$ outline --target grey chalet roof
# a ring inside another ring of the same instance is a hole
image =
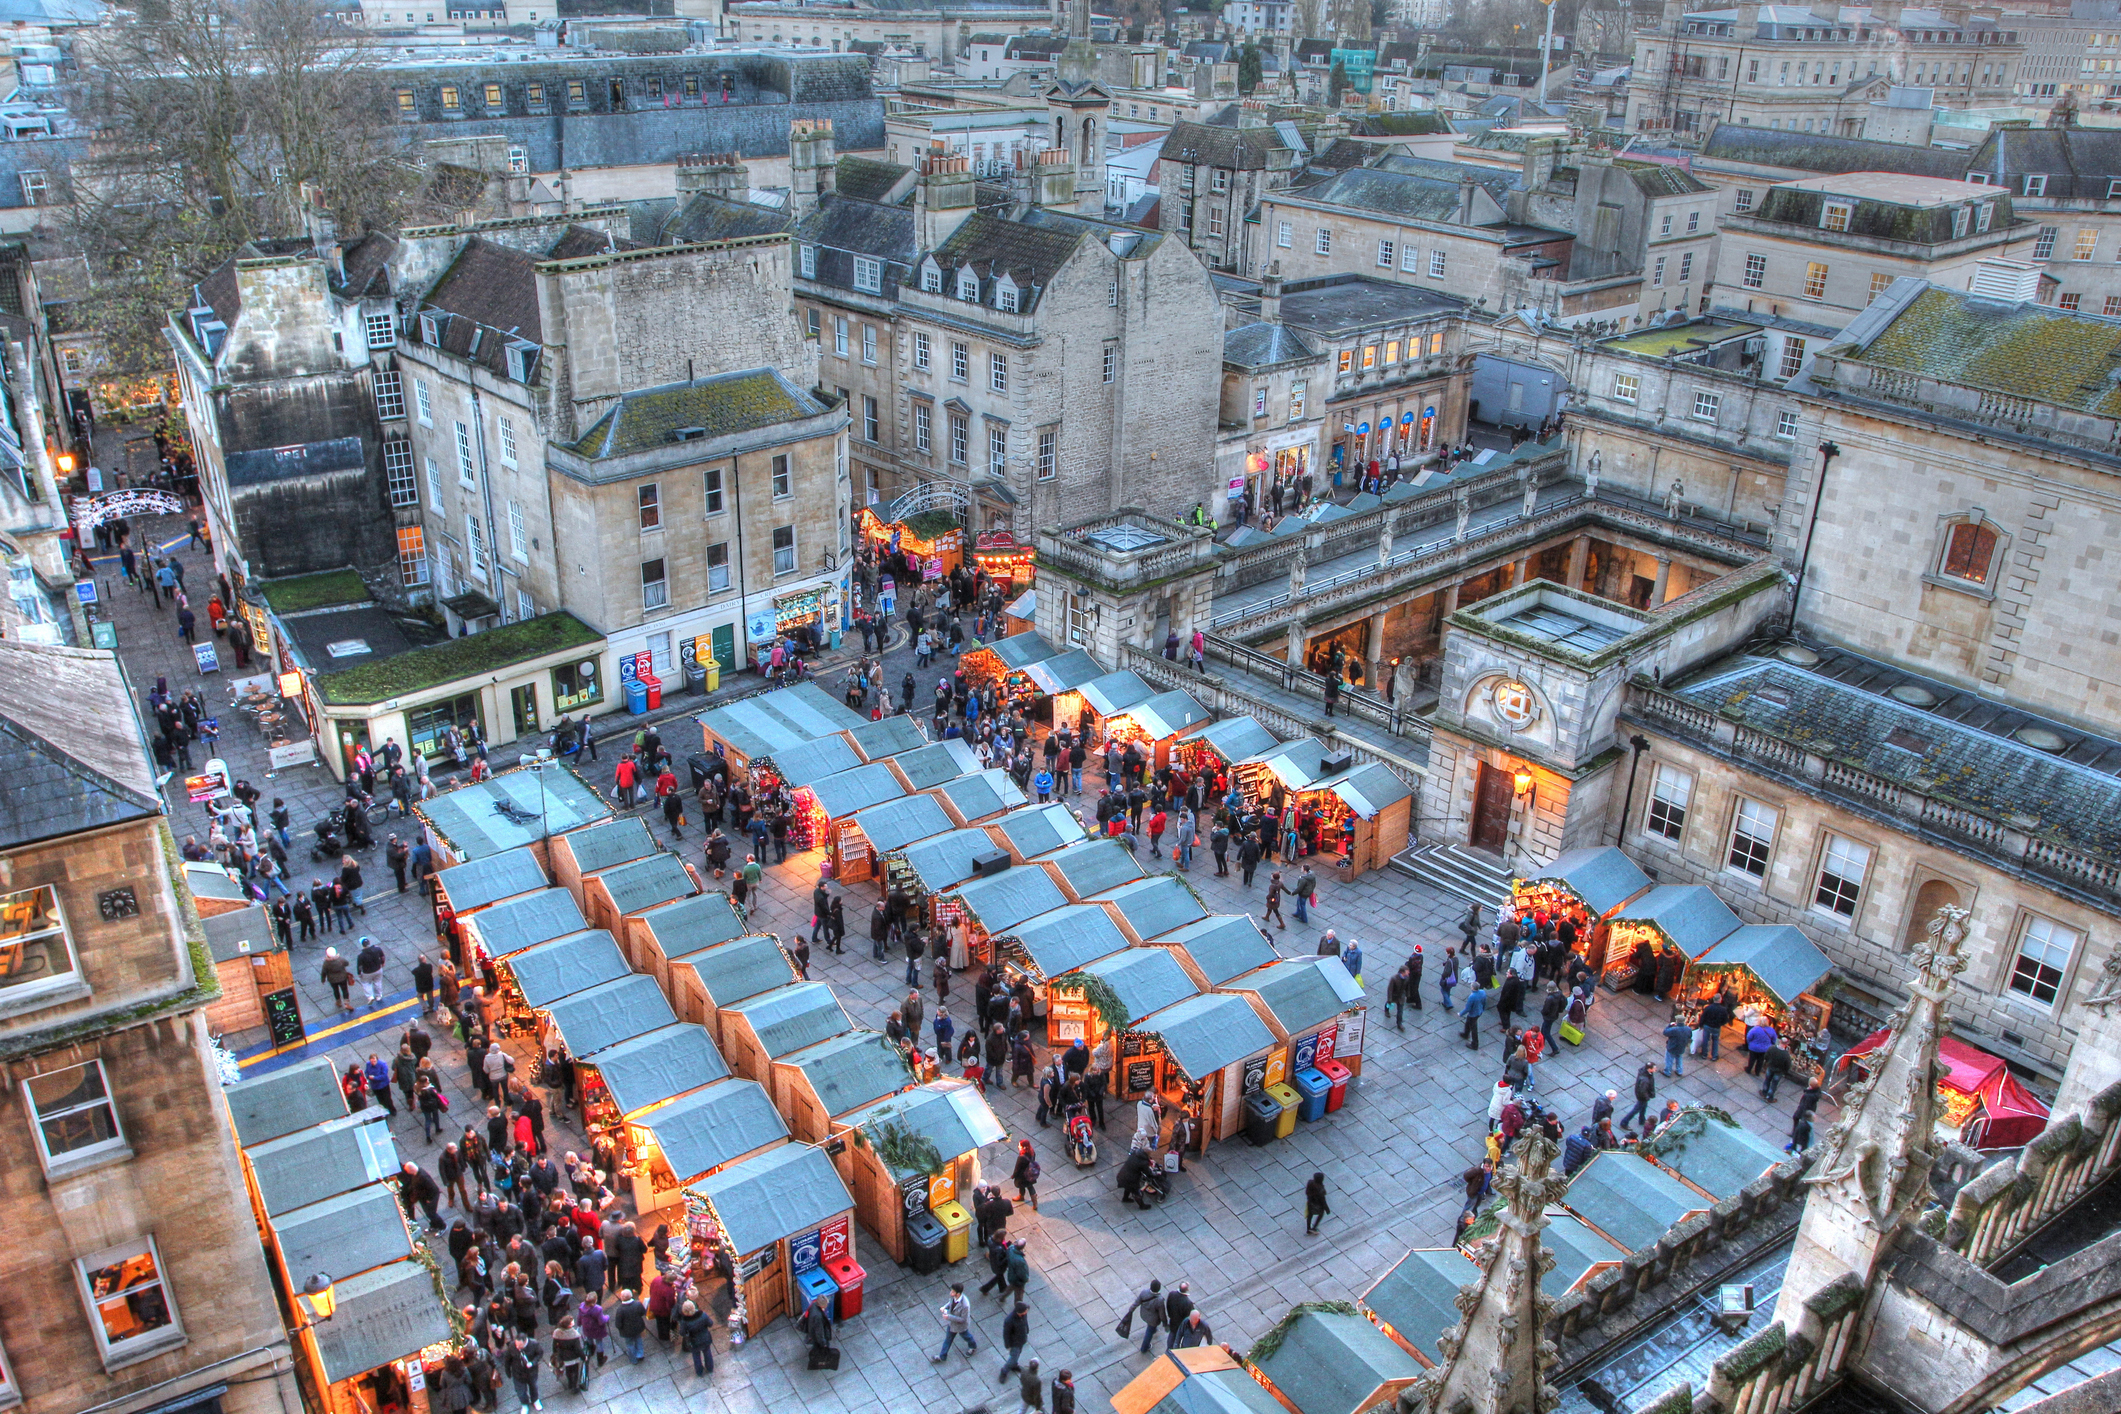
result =
[[[273,931],[270,915],[264,907],[254,904],[223,913],[202,917],[202,929],[213,960],[219,963],[250,955],[279,950],[280,945]]]
[[[1084,964],[1080,971],[1104,978],[1118,996],[1131,1023],[1153,1014],[1201,992],[1167,948],[1130,948]]]
[[[1066,806],[1051,802],[1045,805],[1012,812],[995,824],[1005,838],[1028,860],[1087,839],[1087,835],[1081,822]]]
[[[1222,719],[1191,735],[1195,738],[1206,743],[1231,764],[1250,759],[1275,747],[1280,739],[1250,715]]]
[[[447,893],[450,907],[455,913],[461,915],[515,896],[540,890],[548,886],[549,881],[531,849],[524,847],[477,860],[468,861],[445,870],[438,876]]]
[[[1013,634],[986,648],[1007,669],[1016,670],[1046,659],[1058,656],[1062,652],[1034,631],[1027,634]]]
[[[1340,274],[1311,280],[1293,281],[1285,285],[1281,305],[1282,324],[1328,336],[1369,327],[1406,322],[1463,312],[1466,300],[1417,286],[1377,280],[1364,275]]]
[[[370,1184],[281,1214],[271,1221],[288,1273],[306,1275],[321,1272],[351,1276],[413,1255],[413,1244],[394,1189],[386,1184]]]
[[[765,756],[865,723],[865,719],[809,681],[702,712],[697,721],[747,758]]]
[[[913,714],[895,714],[873,722],[867,722],[848,730],[846,734],[864,759],[873,761],[918,748],[927,742]]]
[[[1282,960],[1226,984],[1228,989],[1255,992],[1284,1031],[1293,1036],[1333,1019],[1353,1005],[1359,1005],[1362,993],[1337,957],[1312,957]]]
[[[1719,122],[1706,139],[1699,154],[1702,160],[1838,175],[1856,172],[1877,171],[1964,180],[1971,163],[1966,152],[1865,139],[1781,130]]]
[[[681,1184],[788,1136],[788,1127],[762,1086],[750,1080],[729,1079],[694,1090],[639,1118],[636,1122],[652,1131],[671,1173]]]
[[[1323,356],[1322,349],[1309,341],[1299,332],[1278,323],[1255,321],[1227,331],[1224,337],[1223,360],[1226,367],[1246,371],[1261,371],[1285,365],[1315,361]]]
[[[790,787],[808,786],[826,778],[864,765],[863,758],[842,734],[834,734],[790,749],[775,756],[773,764]]]
[[[676,958],[742,936],[746,930],[745,923],[727,893],[716,890],[647,910],[638,915],[637,921],[649,929],[666,958]]]
[[[399,1171],[400,1161],[384,1113],[372,1106],[366,1110],[255,1145],[245,1151],[255,1173],[259,1197],[269,1217],[390,1177]]]
[[[1044,870],[1014,867],[997,874],[970,882],[951,892],[990,936],[1013,932],[1017,926],[1039,915],[1067,905],[1068,901]]]
[[[632,1115],[671,1098],[730,1076],[730,1070],[705,1027],[688,1023],[678,1023],[651,1030],[601,1051],[591,1060],[621,1115]]]
[[[1738,928],[1700,955],[1696,964],[1705,967],[1739,967],[1751,973],[1776,997],[1788,1004],[1818,984],[1830,972],[1832,964],[1801,930],[1789,925],[1748,925]]]
[[[960,738],[951,738],[904,752],[893,758],[893,766],[903,773],[914,790],[927,789],[982,769],[977,754],[970,744]]]
[[[830,985],[817,982],[795,982],[737,1003],[725,1009],[746,1018],[768,1058],[778,1058],[854,1028]]]
[[[1688,1213],[1709,1208],[1710,1200],[1640,1156],[1623,1150],[1601,1152],[1573,1176],[1562,1200],[1563,1206],[1628,1251],[1641,1251],[1653,1245],[1670,1227]]]
[[[1059,850],[1041,862],[1057,875],[1079,901],[1146,877],[1146,873],[1132,853],[1115,839],[1087,840]]]
[[[575,862],[578,873],[585,875],[656,854],[661,848],[644,818],[636,815],[622,817],[563,835],[561,840]]]
[[[545,1010],[559,1036],[575,1058],[591,1057],[602,1049],[677,1021],[676,1015],[653,978],[637,974],[564,997]]]
[[[1042,693],[1057,694],[1079,689],[1104,675],[1102,667],[1084,650],[1072,649],[1055,657],[1028,665],[1023,672]]]
[[[590,925],[569,890],[555,888],[494,905],[464,920],[464,926],[475,931],[489,953],[498,959],[546,941],[587,930]]]
[[[1153,741],[1174,737],[1209,719],[1210,713],[1185,691],[1173,690],[1156,695],[1127,709],[1121,715],[1130,719]]]
[[[1303,1312],[1290,1324],[1279,1347],[1253,1363],[1303,1414],[1353,1414],[1371,1406],[1381,1385],[1415,1377],[1424,1367],[1362,1315],[1314,1310]]]
[[[853,1200],[822,1148],[792,1143],[751,1158],[700,1182],[693,1189],[707,1199],[739,1256],[747,1256],[853,1209]]]
[[[508,770],[484,782],[459,787],[415,807],[416,814],[427,822],[459,859],[477,859],[612,817],[611,807],[571,768],[534,773],[526,770]]]
[[[1227,993],[1213,992],[1196,995],[1140,1020],[1135,1029],[1160,1035],[1169,1057],[1191,1077],[1202,1081],[1222,1068],[1275,1046],[1276,1039],[1245,998]]]
[[[855,815],[852,821],[878,854],[888,853],[911,843],[955,828],[954,823],[940,802],[927,794],[915,794],[874,806]]]
[[[1541,1233],[1542,1244],[1555,1256],[1554,1266],[1541,1280],[1541,1292],[1553,1300],[1565,1295],[1588,1275],[1593,1267],[1602,1263],[1617,1263],[1627,1255],[1618,1245],[1565,1210],[1549,1209],[1549,1224]]]
[[[1123,669],[1102,675],[1082,685],[1079,689],[1094,712],[1101,717],[1115,715],[1156,695],[1156,690],[1131,670]]]
[[[1183,948],[1212,986],[1224,986],[1238,977],[1279,960],[1275,948],[1249,915],[1213,915],[1157,938],[1157,943]]]
[[[700,887],[678,856],[670,853],[659,853],[650,857],[600,872],[592,876],[603,885],[618,913],[626,915],[699,894]]]
[[[1147,1410],[1145,1414],[1286,1414],[1286,1408],[1245,1369],[1236,1368],[1184,1374],[1179,1383]],[[1175,1355],[1164,1355],[1160,1359],[1175,1360]]]
[[[767,935],[751,935],[671,957],[672,965],[692,967],[711,1002],[719,1009],[793,982],[797,978],[792,964],[776,939]]]
[[[870,807],[903,797],[908,792],[888,764],[879,762],[854,768],[815,782],[810,788],[819,807],[828,819],[837,821],[854,815]]]
[[[1412,796],[1413,791],[1397,774],[1381,764],[1366,763],[1327,783],[1327,787],[1363,819],[1374,819],[1384,810]]]
[[[1138,937],[1148,940],[1205,918],[1208,913],[1191,889],[1174,874],[1164,874],[1147,877],[1109,889],[1093,900],[1111,905]]]
[[[1129,941],[1104,910],[1093,905],[1066,905],[1029,920],[1012,930],[1015,946],[1047,980],[1130,946]]]
[[[1359,1299],[1359,1303],[1431,1361],[1441,1363],[1438,1338],[1455,1327],[1461,1318],[1454,1302],[1460,1288],[1475,1281],[1481,1270],[1458,1248],[1414,1249],[1380,1277]]]
[[[333,1283],[336,1308],[331,1321],[317,1323],[313,1330],[326,1379],[333,1382],[349,1379],[452,1338],[447,1305],[437,1293],[428,1266],[407,1258]]]
[[[932,892],[947,888],[974,876],[973,859],[995,851],[994,843],[984,830],[970,827],[951,831],[919,841],[907,847],[904,857],[923,887]]]
[[[239,1146],[248,1148],[302,1129],[347,1116],[345,1099],[338,1083],[338,1073],[330,1057],[320,1056],[226,1087],[223,1091]]]
[[[598,928],[567,936],[520,951],[506,961],[527,1006],[542,1010],[563,997],[630,975],[630,968],[609,932]]]
[[[1003,768],[995,767],[958,777],[935,788],[935,793],[947,801],[967,822],[980,821],[1027,804],[1028,798]]]
[[[1718,1200],[1735,1196],[1741,1189],[1790,1157],[1774,1140],[1756,1134],[1705,1109],[1689,1110],[1650,1141],[1649,1150],[1655,1161]]]
[[[1616,846],[1601,846],[1566,851],[1551,863],[1539,869],[1536,881],[1558,881],[1564,884],[1579,898],[1595,917],[1604,915],[1652,885],[1649,877]]]
[[[1692,959],[1742,926],[1737,916],[1709,887],[1697,885],[1661,885],[1615,914],[1615,919],[1645,921],[1655,924],[1663,936]]]
[[[10,848],[126,822],[151,818],[162,813],[140,720],[111,653],[40,645],[0,639],[0,673],[11,686],[0,719],[0,847]]]
[[[565,449],[589,460],[604,460],[669,446],[689,435],[710,439],[748,433],[818,417],[833,409],[773,368],[756,368],[702,377],[688,383],[675,383],[622,394],[580,439]]]
[[[868,1135],[888,1124],[932,1143],[938,1156],[947,1161],[978,1151],[1000,1127],[977,1090],[963,1086],[954,1091],[924,1086],[878,1101],[842,1118]],[[914,1170],[894,1168],[895,1176],[910,1177]],[[968,1124],[968,1109],[976,1119]]]
[[[832,1037],[776,1059],[799,1070],[811,1087],[826,1115],[836,1117],[912,1086],[915,1078],[901,1051],[880,1032],[861,1030]]]

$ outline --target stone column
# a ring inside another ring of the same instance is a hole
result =
[[[1569,588],[1581,590],[1583,586],[1591,541],[1589,535],[1580,535],[1572,543],[1567,567],[1566,582]]]
[[[1519,558],[1512,566],[1512,587],[1521,587],[1526,583],[1529,572],[1529,556]]]
[[[1383,696],[1383,674],[1388,670],[1388,662],[1384,649],[1384,640],[1387,611],[1381,610],[1371,616],[1368,632],[1367,689]]]
[[[1671,563],[1668,558],[1659,558],[1656,562],[1656,571],[1650,605],[1651,610],[1664,604],[1668,585]]]
[[[1441,591],[1444,596],[1443,618],[1447,619],[1456,612],[1459,605],[1459,598],[1462,581],[1454,581]]]

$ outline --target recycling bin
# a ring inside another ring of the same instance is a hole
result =
[[[842,1256],[826,1262],[823,1267],[838,1288],[838,1319],[845,1320],[860,1314],[863,1306],[864,1269],[850,1256]]]
[[[1324,1074],[1330,1085],[1326,1106],[1327,1113],[1338,1110],[1345,1102],[1352,1073],[1348,1067],[1334,1058],[1318,1063],[1317,1069]]]
[[[1268,1086],[1265,1092],[1282,1107],[1276,1126],[1276,1137],[1286,1137],[1292,1133],[1295,1127],[1302,1098],[1292,1086],[1284,1082]]]
[[[931,1209],[936,1219],[942,1223],[946,1231],[945,1262],[952,1263],[960,1261],[969,1255],[973,1216],[962,1203],[952,1200]]]
[[[662,685],[659,677],[652,674],[642,674],[638,680],[646,686],[647,696],[647,709],[652,711],[660,709],[662,705]]]
[[[1255,1146],[1263,1146],[1277,1139],[1283,1108],[1279,1101],[1263,1091],[1247,1095],[1245,1103],[1245,1137]]]
[[[1313,1066],[1297,1071],[1292,1079],[1301,1097],[1299,1116],[1305,1123],[1321,1119],[1325,1113],[1331,1084],[1324,1074]]]
[[[643,715],[649,710],[648,699],[648,690],[645,684],[636,678],[626,680],[625,686],[627,712],[634,715]]]
[[[707,670],[695,658],[687,657],[683,664],[684,679],[687,692],[693,695],[702,695],[706,692]]]
[[[705,662],[706,679],[705,690],[710,693],[719,689],[722,668],[719,660],[711,656]]]
[[[836,1322],[839,1318],[836,1312],[839,1286],[822,1267],[812,1267],[795,1275],[798,1316],[813,1298],[823,1298],[828,1312]]]
[[[936,1271],[943,1263],[948,1234],[942,1223],[930,1212],[925,1209],[917,1213],[909,1214],[906,1220],[909,1253],[908,1263],[916,1274],[927,1274]]]

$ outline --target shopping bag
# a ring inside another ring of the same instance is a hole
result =
[[[835,1371],[840,1367],[841,1351],[836,1347],[812,1347],[809,1352],[807,1368],[811,1370]]]
[[[1557,1033],[1561,1039],[1573,1045],[1581,1045],[1584,1039],[1584,1032],[1575,1024],[1564,1021],[1557,1028]]]

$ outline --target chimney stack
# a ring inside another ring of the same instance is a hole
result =
[[[831,119],[801,119],[792,122],[790,132],[791,212],[798,220],[815,212],[822,197],[834,191],[836,176],[836,152]]]
[[[1283,281],[1278,259],[1271,263],[1262,278],[1261,287],[1261,318],[1264,322],[1279,323]]]
[[[1033,154],[1029,173],[1027,205],[1067,211],[1074,205],[1076,198],[1075,181],[1076,169],[1066,149],[1048,148]]]
[[[680,199],[699,193],[715,195],[731,201],[746,202],[749,196],[748,170],[739,152],[684,154],[679,157],[675,189]]]
[[[976,208],[976,182],[967,157],[933,153],[925,159],[915,191],[916,237],[920,250],[928,251],[943,243]]]

